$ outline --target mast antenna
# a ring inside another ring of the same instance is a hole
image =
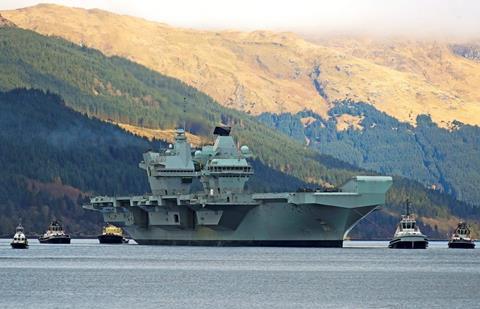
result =
[[[186,131],[186,97],[182,98],[184,99],[183,106],[183,118],[184,116],[183,125],[183,129],[185,133]]]

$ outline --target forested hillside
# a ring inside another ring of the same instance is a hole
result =
[[[276,115],[264,114],[259,117],[261,121],[320,151],[357,166],[384,174],[402,176],[419,181],[429,188],[450,194],[459,199],[480,206],[480,132],[479,127],[454,122],[449,130],[438,127],[427,115],[417,116],[416,126],[401,122],[379,111],[367,104],[342,101],[330,110],[328,120],[311,112],[303,112],[295,115],[287,114]]]
[[[96,214],[85,212],[80,206],[86,195],[92,192],[100,192],[105,194],[140,193],[147,192],[147,181],[136,166],[143,151],[151,146],[147,141],[131,136],[112,125],[93,119],[89,119],[65,107],[58,96],[33,90],[14,90],[6,93],[0,92],[0,161],[2,165],[0,172],[0,235],[11,234],[20,218],[28,233],[41,233],[53,218],[61,219],[72,234],[96,234],[99,230],[100,217]]]
[[[209,136],[214,126],[221,122],[235,126],[234,133],[242,144],[248,144],[259,159],[274,168],[310,182],[326,182],[336,184],[345,180],[353,174],[338,164],[332,169],[323,164],[318,153],[304,148],[287,137],[258,122],[255,118],[240,112],[222,107],[209,97],[179,81],[162,75],[122,58],[114,57],[106,57],[98,51],[75,45],[62,39],[42,36],[33,32],[10,27],[0,28],[0,63],[2,70],[0,77],[0,90],[8,90],[20,87],[44,89],[61,95],[67,105],[78,111],[103,119],[123,123],[154,128],[171,129],[185,121],[187,130],[198,135]]]
[[[65,106],[61,98],[57,95],[36,90],[17,89],[5,93],[0,91],[0,161],[2,165],[0,172],[0,235],[9,235],[14,229],[20,218],[30,233],[39,233],[46,228],[50,220],[54,218],[62,220],[74,235],[93,235],[99,231],[101,219],[98,213],[86,212],[79,206],[91,194],[114,195],[143,194],[149,192],[147,177],[138,165],[142,158],[142,153],[149,149],[156,149],[167,144],[160,142],[151,142],[128,133],[114,125],[78,113]],[[252,161],[256,174],[248,185],[258,191],[279,191],[306,186],[304,182],[267,167],[258,160]],[[276,182],[267,181],[275,178]]]
[[[59,96],[36,90],[17,89],[4,93],[0,91],[0,160],[2,164],[0,177],[0,236],[11,233],[20,217],[31,233],[40,233],[53,217],[65,222],[69,230],[75,235],[93,235],[99,230],[101,223],[99,214],[86,212],[79,207],[87,197],[96,194],[142,194],[149,191],[145,175],[137,166],[144,150],[166,146],[163,142],[151,142],[132,135],[111,124],[85,116],[66,107]],[[395,189],[389,193],[387,209],[373,216],[351,232],[353,238],[388,238],[398,219],[395,215],[402,206],[402,201],[409,197],[417,206],[418,213],[425,218],[436,218],[436,224],[423,226],[434,237],[445,237],[447,226],[436,226],[445,220],[454,219],[453,215],[479,219],[479,212],[437,192],[425,191],[421,185],[406,180],[395,179]],[[249,189],[255,192],[296,190],[301,187],[316,187],[268,167],[258,160],[252,160],[256,175],[248,182]],[[335,163],[335,159],[330,159],[331,164]]]
[[[0,89],[7,90],[19,87],[37,88],[59,94],[68,106],[91,117],[148,127],[170,129],[186,120],[187,130],[198,135],[208,136],[213,126],[221,122],[234,126],[233,133],[241,144],[248,144],[256,157],[254,162],[259,178],[251,182],[273,190],[294,190],[308,182],[316,185],[339,184],[354,174],[372,174],[326,155],[322,155],[291,139],[278,131],[260,123],[254,117],[222,107],[210,98],[177,80],[163,76],[127,60],[116,57],[106,57],[97,51],[76,45],[57,38],[45,37],[32,32],[9,27],[0,29],[0,63],[3,70],[0,76]],[[143,149],[134,148],[124,154],[127,158],[117,157],[124,165],[110,159],[118,155],[115,149],[107,153],[111,156],[85,154],[86,161],[80,156],[74,156],[70,159],[77,165],[64,169],[72,161],[65,161],[65,156],[58,154],[51,155],[38,144],[38,149],[32,148],[25,153],[31,154],[41,150],[46,154],[36,163],[53,162],[57,165],[44,175],[44,167],[26,168],[20,176],[30,178],[37,169],[42,172],[33,179],[55,184],[64,184],[79,189],[83,192],[106,194],[113,192],[126,193],[145,189],[141,183],[130,183],[137,180],[138,171],[136,167]],[[433,196],[418,183],[406,181],[397,181],[388,196],[388,206],[391,214],[397,215],[407,197],[417,206],[418,212],[433,229],[435,225],[429,218],[435,218],[439,223],[437,237],[443,237],[451,227],[447,220],[456,220],[454,216],[465,216],[474,219],[477,214],[466,205],[458,204],[446,195]],[[97,158],[99,166],[110,160],[110,167],[116,166],[118,181],[112,182],[106,169],[96,169],[77,179],[77,171]],[[15,166],[19,163],[16,157],[9,156],[3,161]],[[367,230],[369,236],[383,235],[377,227]],[[10,213],[20,204],[18,200],[10,204]],[[362,231],[354,230],[351,235],[366,236]],[[127,166],[131,169],[123,175],[121,166]],[[104,142],[104,147],[111,146],[112,142]],[[16,125],[20,133],[23,125]],[[259,190],[263,187],[249,185]],[[16,143],[22,138],[16,137]],[[50,109],[45,113],[53,113]]]

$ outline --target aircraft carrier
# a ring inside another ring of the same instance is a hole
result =
[[[177,129],[174,144],[158,152],[149,151],[143,154],[143,161],[138,165],[146,171],[152,193],[148,195],[117,197],[100,196],[91,198],[90,202],[84,208],[101,212],[105,221],[124,228],[137,243],[143,245],[259,246],[334,247],[342,247],[344,238],[357,223],[371,212],[385,203],[385,194],[392,184],[392,178],[387,176],[355,176],[339,188],[338,192],[319,192],[250,193],[245,191],[245,184],[254,172],[247,159],[253,155],[247,146],[237,147],[228,127],[216,127],[214,133],[216,137],[214,145],[207,145],[193,153],[183,129]],[[191,192],[191,187],[194,179],[199,179],[203,187],[203,191]]]

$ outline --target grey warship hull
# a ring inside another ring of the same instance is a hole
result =
[[[136,242],[143,245],[188,245],[211,246],[284,246],[307,247],[341,247],[345,236],[360,220],[385,202],[385,194],[392,182],[391,177],[371,176],[356,176],[342,187],[342,192],[314,192],[274,193],[232,196],[232,200],[251,197],[250,201],[242,203],[209,202],[207,197],[204,201],[192,195],[178,196],[97,197],[85,208],[102,211],[105,221],[124,227]]]
[[[183,129],[178,129],[174,145],[160,152],[149,151],[143,154],[144,160],[138,165],[146,171],[152,191],[152,195],[127,197],[94,197],[84,208],[102,212],[105,221],[124,228],[137,243],[149,245],[196,245],[219,246],[276,246],[341,247],[345,236],[358,221],[375,209],[385,203],[385,195],[392,183],[392,177],[374,176],[355,176],[340,188],[337,192],[304,192],[252,194],[244,191],[245,184],[253,173],[253,169],[246,159],[251,156],[248,146],[237,147],[227,127],[216,127],[214,133],[217,137],[214,145],[208,145],[194,152],[194,158]],[[195,177],[201,181],[204,190],[191,194],[191,183]]]

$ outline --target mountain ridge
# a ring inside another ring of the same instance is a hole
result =
[[[338,100],[350,99],[370,103],[376,108],[402,121],[414,124],[416,117],[421,114],[430,114],[433,121],[447,128],[454,119],[467,124],[480,125],[480,91],[477,86],[480,81],[480,63],[458,56],[450,50],[449,44],[442,42],[364,42],[357,40],[339,42],[334,40],[310,42],[293,33],[218,31],[202,31],[172,27],[138,18],[96,10],[88,10],[52,5],[41,5],[12,11],[1,11],[4,16],[21,27],[33,30],[43,34],[59,36],[71,41],[101,50],[104,54],[125,57],[166,75],[175,77],[211,96],[223,105],[256,115],[265,112],[281,113],[286,112],[295,113],[307,109],[325,117]]]

